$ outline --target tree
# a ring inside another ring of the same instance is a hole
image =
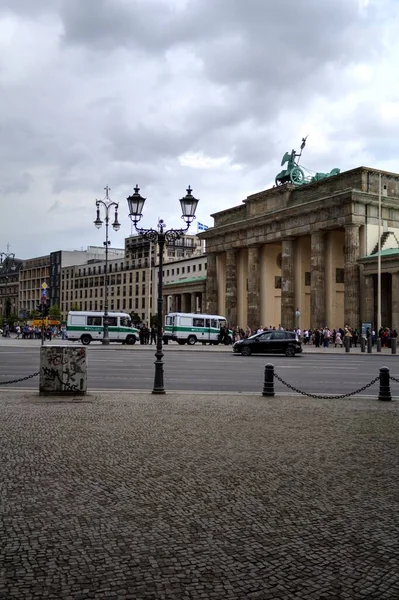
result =
[[[61,313],[60,308],[58,304],[53,304],[49,309],[49,316],[51,319],[60,321],[61,319]]]
[[[30,320],[34,320],[41,319],[41,313],[37,310],[33,310],[28,313],[28,319]]]
[[[80,311],[80,307],[79,307],[78,303],[76,303],[72,305],[71,304],[70,311]]]
[[[130,316],[133,324],[136,325],[140,323],[141,321],[141,320],[138,314],[134,312],[130,312]]]

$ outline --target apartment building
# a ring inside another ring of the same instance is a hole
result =
[[[117,310],[136,313],[140,320],[149,322],[151,316],[157,312],[156,298],[157,294],[158,270],[158,245],[148,241],[141,235],[126,238],[123,258],[108,259],[108,310]],[[69,310],[77,307],[81,310],[102,310],[104,306],[105,282],[105,260],[91,259],[84,264],[61,267],[61,288],[60,305],[63,318],[65,319]],[[172,271],[185,273],[189,265],[177,266],[178,261],[194,261],[188,273],[193,269],[198,270],[197,264],[199,259],[203,270],[202,246],[196,235],[183,237],[165,246],[164,259],[164,267],[165,283],[169,281]],[[176,266],[170,267],[173,262]]]

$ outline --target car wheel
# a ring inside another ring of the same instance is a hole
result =
[[[251,352],[250,348],[248,346],[244,346],[241,351],[241,354],[244,356],[250,356]]]
[[[134,345],[136,342],[136,338],[133,336],[128,336],[126,339],[126,344],[130,345]]]
[[[189,345],[194,345],[196,342],[197,341],[195,336],[189,336],[187,339],[188,346]]]
[[[295,350],[292,346],[288,346],[285,351],[285,355],[288,357],[294,357],[295,355]]]
[[[84,345],[89,345],[91,341],[91,336],[87,335],[82,335],[81,338],[81,343]]]

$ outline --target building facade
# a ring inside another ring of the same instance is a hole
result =
[[[157,314],[158,253],[158,245],[149,242],[142,236],[138,235],[126,238],[124,252],[117,258],[108,260],[108,309],[137,314],[139,320],[150,323],[151,315]],[[61,312],[64,320],[71,309],[88,310],[103,310],[105,287],[105,259],[89,259],[85,264],[65,266],[61,268]],[[172,272],[190,273],[192,268],[196,273],[198,259],[203,262],[203,257],[199,256],[202,246],[197,236],[192,234],[165,246],[163,276],[168,283]],[[179,267],[179,260],[186,264]],[[164,312],[167,306],[167,299],[164,303]]]
[[[200,238],[206,240],[207,256],[206,312],[224,314],[231,325],[242,327],[276,326],[280,324],[289,330],[297,325],[301,327],[360,327],[361,321],[375,321],[365,288],[374,285],[372,278],[366,279],[361,259],[373,254],[378,247],[380,180],[381,174],[382,206],[382,239],[386,247],[396,245],[399,238],[399,175],[361,167],[316,182],[298,186],[287,184],[251,195],[239,206],[214,214],[214,227],[200,234]],[[387,309],[385,319],[391,326],[393,315]]]
[[[1,324],[11,316],[18,316],[19,310],[19,277],[22,264],[22,260],[12,257],[8,257],[1,263],[0,272],[0,306]]]

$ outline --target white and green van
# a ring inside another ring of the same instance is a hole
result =
[[[69,311],[67,319],[67,332],[68,340],[75,341],[80,340],[82,344],[87,345],[94,341],[102,341],[104,330],[104,311]],[[108,329],[110,342],[118,342],[124,344],[135,344],[139,337],[139,333],[137,329],[132,326],[132,322],[129,314],[120,312],[108,311]]]
[[[216,345],[220,343],[221,328],[227,328],[227,322],[225,317],[218,315],[173,312],[166,316],[163,339],[166,343],[170,340],[176,341],[181,345],[186,344],[193,345],[197,342],[204,344],[208,343]],[[229,343],[232,343],[232,331],[228,329],[227,334]]]

